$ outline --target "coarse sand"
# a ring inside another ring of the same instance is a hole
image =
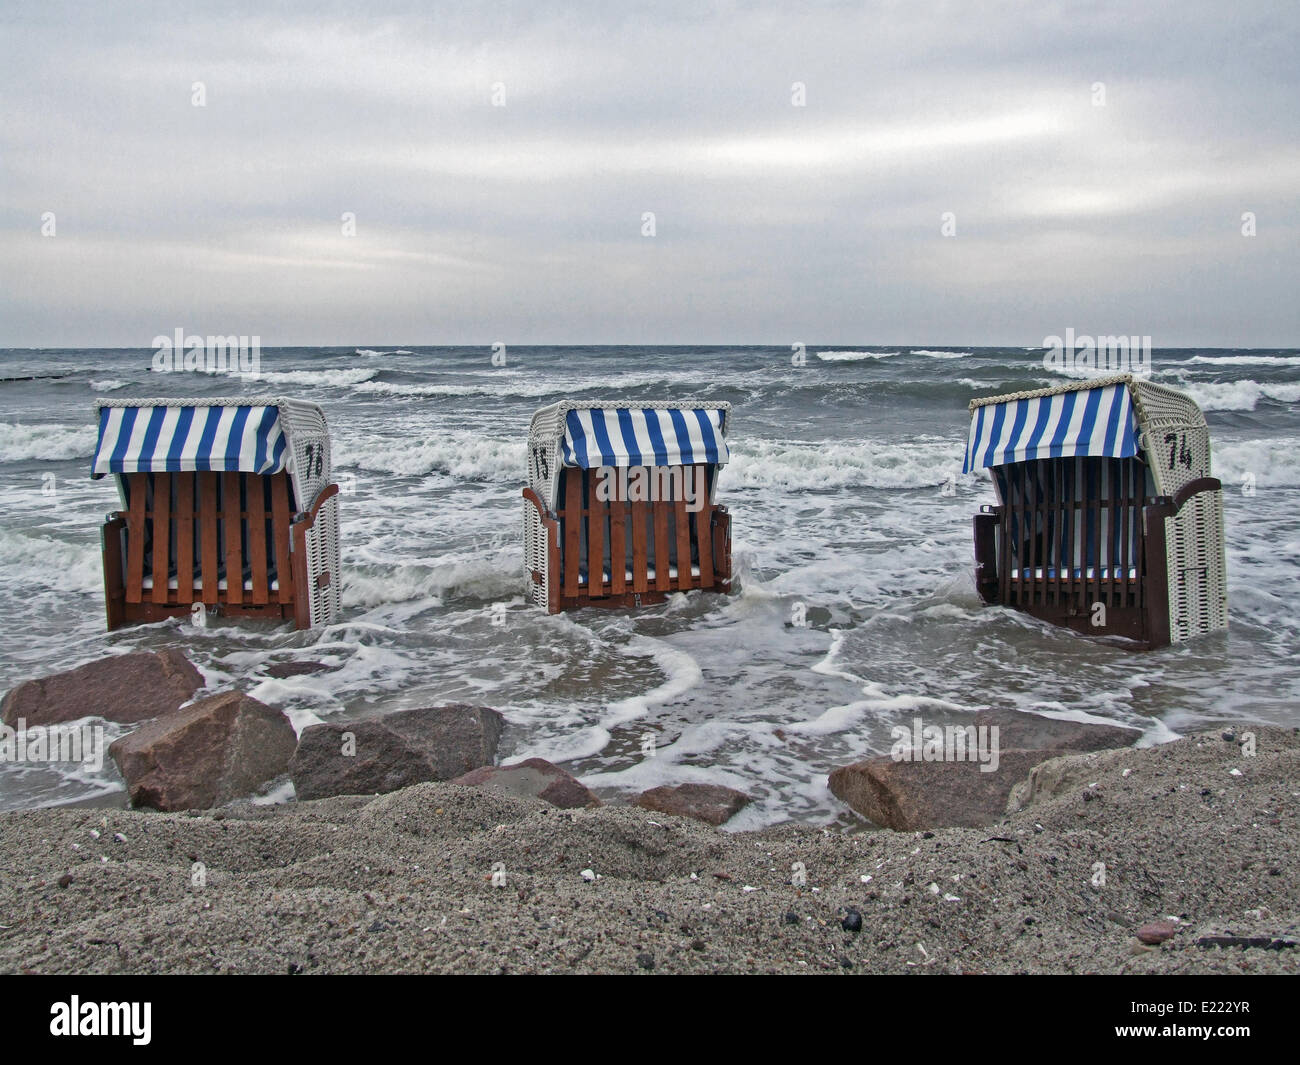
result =
[[[1095,759],[1096,776],[984,829],[835,832],[791,825],[759,833],[732,833],[625,805],[573,812],[448,784],[425,784],[384,795],[178,814],[96,809],[41,809],[0,814],[0,970],[39,973],[385,972],[1300,973],[1299,935],[1296,798],[1300,798],[1300,733],[1259,725],[1254,758],[1215,731]],[[1141,946],[1134,935],[1145,922],[1178,917],[1177,934],[1158,947]],[[1262,937],[1283,949],[1198,947],[1198,937],[1227,934]]]

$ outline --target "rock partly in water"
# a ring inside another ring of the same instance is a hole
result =
[[[1050,718],[1039,714],[1016,710],[997,709],[977,712],[973,722],[976,727],[997,727],[1000,748],[1004,750],[1015,749],[1068,752],[1086,752],[1130,747],[1142,735],[1139,730],[1124,726]]]
[[[292,725],[282,712],[237,691],[202,698],[190,706],[149,722],[110,745],[109,753],[125,779],[132,804],[167,811],[210,808],[251,794],[286,770],[297,740]]]
[[[113,722],[130,724],[169,714],[189,700],[205,681],[181,651],[169,648],[158,652],[140,651],[99,659],[71,670],[24,682],[10,690],[0,705],[0,719],[12,727],[22,720],[29,726],[57,724],[95,715]]]
[[[753,800],[744,793],[726,786],[694,783],[673,786],[661,786],[647,790],[634,800],[635,805],[661,813],[693,818],[719,827]]]
[[[880,826],[906,831],[943,827],[978,827],[994,822],[1005,814],[1012,789],[1043,761],[1073,752],[1128,747],[1141,734],[1136,730],[1114,726],[1058,720],[1018,711],[993,710],[977,713],[970,724],[991,729],[984,735],[992,742],[992,727],[997,727],[997,768],[986,772],[987,766],[975,760],[896,761],[892,756],[879,756],[833,770],[829,778],[830,791],[858,812]]]
[[[402,710],[374,719],[314,725],[304,729],[292,758],[290,772],[298,799],[307,800],[347,794],[378,794],[429,781],[447,781],[493,762],[505,720],[492,708],[464,704],[451,704],[439,707]]]
[[[601,806],[600,800],[578,780],[567,772],[544,759],[531,758],[520,762],[498,767],[485,766],[455,779],[451,783],[496,791],[513,797],[540,799],[560,808],[580,808]]]
[[[276,679],[286,679],[292,677],[333,671],[339,667],[317,661],[291,660],[269,664],[265,667],[264,672],[266,676]]]

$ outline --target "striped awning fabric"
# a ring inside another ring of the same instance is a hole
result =
[[[718,409],[593,408],[567,411],[561,453],[564,466],[585,469],[605,467],[665,466],[701,463],[723,465],[730,459],[725,437],[725,411]]]
[[[176,406],[143,404],[139,406],[106,406],[99,408],[99,435],[92,466],[92,476],[144,472],[196,471],[226,471],[268,474],[284,471],[290,454],[277,405]]]
[[[977,405],[973,412],[962,472],[1016,462],[1057,457],[1131,457],[1138,451],[1132,398],[1126,383],[1076,389]]]

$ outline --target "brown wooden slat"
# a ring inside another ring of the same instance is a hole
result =
[[[1035,569],[1041,562],[1041,554],[1047,531],[1046,521],[1043,517],[1040,533],[1037,491],[1035,486],[1033,499],[1034,507],[1030,506],[1030,466],[1015,466],[1018,486],[1018,528],[1022,543],[1029,545],[1024,549],[1020,569],[1019,604],[1034,603],[1040,591]]]
[[[1136,532],[1134,527],[1135,503],[1133,496],[1134,479],[1133,468],[1136,464],[1133,459],[1128,459],[1123,462],[1124,474],[1124,513],[1125,517],[1124,538],[1122,545],[1122,572],[1124,580],[1124,597],[1123,601],[1126,606],[1134,605],[1132,598],[1134,585],[1128,574],[1133,567],[1134,551],[1136,543]]]
[[[194,599],[194,540],[195,486],[196,474],[192,472],[180,472],[176,476],[177,581],[178,585],[177,603],[190,604]]]
[[[200,551],[201,567],[201,601],[209,606],[219,602],[218,503],[218,473],[210,471],[202,471],[197,474],[199,491]]]
[[[672,504],[668,502],[653,502],[650,504],[653,514],[655,547],[656,589],[660,591],[667,591],[671,589],[670,564],[670,553],[668,533],[668,510]]]
[[[610,529],[611,595],[623,595],[626,590],[626,538],[625,525],[627,506],[626,501],[619,499],[610,503]]]
[[[572,470],[566,470],[564,474],[566,489],[564,520],[565,541],[563,562],[564,574],[564,595],[575,598],[579,593],[580,541],[582,481],[579,474]]]
[[[1057,527],[1057,506],[1065,489],[1065,477],[1061,477],[1061,462],[1048,462],[1047,493],[1039,499],[1039,514],[1043,515],[1043,575],[1047,588],[1048,602],[1057,607],[1061,607],[1061,572],[1064,568],[1061,563],[1060,531]]]
[[[128,603],[139,603],[143,601],[143,583],[145,538],[147,474],[143,473],[126,474],[128,484],[129,506],[127,514],[127,568],[125,598]]]
[[[634,501],[630,505],[633,539],[633,591],[639,595],[648,591],[648,524],[650,517],[647,504],[642,501]]]
[[[1097,502],[1095,508],[1097,516],[1097,536],[1094,542],[1097,546],[1097,560],[1092,569],[1092,592],[1088,599],[1088,611],[1091,615],[1093,603],[1101,603],[1105,606],[1105,594],[1101,589],[1101,567],[1105,565],[1106,549],[1106,496],[1104,490],[1105,486],[1102,482],[1102,464],[1097,462]]]
[[[1032,602],[1035,589],[1033,567],[1039,541],[1034,530],[1027,525],[1030,515],[1025,504],[1028,480],[1027,467],[1021,464],[1008,467],[1008,480],[1013,502],[1009,509],[1014,519],[1008,526],[1008,560],[1013,552],[1016,556],[1019,573],[1014,582],[1011,602],[1015,605],[1024,605],[1028,602]],[[1010,534],[1015,531],[1018,542]]]
[[[247,503],[247,521],[249,545],[248,550],[251,569],[252,602],[258,606],[268,603],[268,557],[266,536],[267,526],[265,504],[264,477],[254,474],[246,476]]]
[[[700,570],[700,587],[705,588],[712,588],[715,582],[712,561],[712,506],[706,502],[703,508],[693,516],[694,528],[694,539],[698,554]]]
[[[282,605],[293,602],[295,588],[290,546],[290,523],[289,488],[288,473],[282,472],[272,476],[271,491],[273,538],[278,584],[278,600]]]
[[[153,575],[152,602],[156,604],[166,604],[168,596],[169,547],[171,524],[171,475],[167,473],[155,473],[153,477],[154,490],[152,518],[153,540]]]
[[[694,585],[691,564],[689,517],[684,499],[679,498],[675,501],[674,509],[678,579],[676,587],[680,590],[691,589]]]
[[[1012,605],[1016,591],[1013,590],[1010,569],[1010,543],[1015,507],[1015,500],[1012,492],[1010,475],[1008,475],[1007,489],[1000,516],[997,547],[999,590],[999,600],[1004,605]]]
[[[589,594],[594,596],[602,594],[604,589],[603,570],[605,520],[608,509],[608,504],[597,499],[598,470],[592,469],[587,471],[587,483],[588,581]]]
[[[241,476],[238,472],[229,471],[222,473],[222,525],[225,543],[226,589],[226,601],[234,606],[243,603],[242,550],[240,487]]]
[[[125,523],[121,515],[114,515],[102,527],[102,551],[106,604],[106,619],[108,631],[112,631],[125,623],[122,539]]]

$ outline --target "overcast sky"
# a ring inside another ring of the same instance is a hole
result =
[[[1038,344],[1050,333],[1148,334],[1160,346],[1300,346],[1300,3],[1279,2],[795,3],[356,3],[4,3],[0,5],[0,346],[145,346],[160,332],[259,334],[264,345],[566,343]],[[1255,212],[1257,236],[1241,235],[1246,211]],[[203,82],[207,106],[193,107],[194,82]],[[792,106],[794,83],[806,86],[806,106]],[[343,235],[343,213],[355,214],[356,236]],[[955,214],[955,236],[943,236],[944,212]],[[54,212],[55,236],[42,236],[44,214]],[[644,213],[654,212],[655,236],[643,236]]]

